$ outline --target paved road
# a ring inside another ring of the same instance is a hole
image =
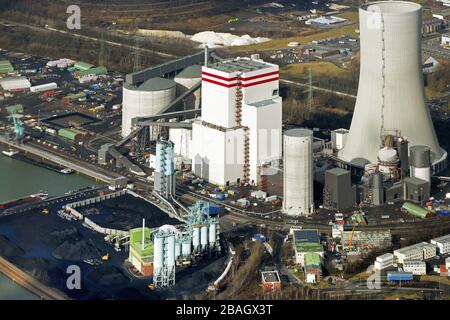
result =
[[[47,287],[38,282],[37,280],[28,275],[5,259],[0,256],[0,272],[1,272],[21,286],[45,300],[65,300],[69,299],[62,294],[53,289]]]

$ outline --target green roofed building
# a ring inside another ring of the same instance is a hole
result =
[[[128,260],[142,275],[147,276],[153,276],[153,261],[154,247],[153,243],[151,239],[151,232],[149,228],[140,228],[137,228],[130,230],[130,245],[129,256]]]
[[[321,264],[321,257],[319,254],[315,253],[306,253],[304,257],[305,263],[305,267],[314,266],[320,266]]]
[[[322,258],[319,254],[315,253],[307,253],[304,257],[304,262],[305,278],[307,283],[315,283],[320,282],[322,274],[321,263]]]
[[[58,130],[58,134],[59,136],[73,141],[77,141],[81,139],[82,137],[82,133],[78,130],[63,128]]]
[[[322,245],[320,242],[320,236],[317,230],[309,229],[291,229],[291,233],[293,234],[293,242],[295,254],[295,262],[300,265],[305,266],[305,254],[317,254],[322,258],[324,250]]]
[[[86,70],[83,70],[79,72],[79,77],[89,76],[96,75],[96,76],[103,75],[107,74],[108,71],[106,67],[102,66],[98,67],[97,67]]]
[[[0,60],[0,74],[6,74],[14,71],[14,69],[10,61],[6,60]]]
[[[77,70],[83,71],[88,70],[94,67],[94,65],[81,61],[79,61],[75,63],[74,68],[79,69]]]
[[[424,219],[428,217],[430,213],[429,212],[429,211],[419,206],[409,202],[405,202],[402,207],[402,210],[404,210],[413,215],[422,219]]]

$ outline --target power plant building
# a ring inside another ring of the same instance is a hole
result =
[[[361,61],[359,87],[355,109],[349,133],[344,147],[339,153],[339,158],[347,162],[364,165],[369,163],[377,164],[380,150],[383,144],[383,138],[390,133],[406,138],[409,142],[409,147],[420,145],[430,147],[431,162],[435,173],[443,170],[447,164],[447,152],[439,146],[429,111],[425,103],[421,57],[421,35],[422,7],[415,3],[400,1],[381,1],[363,4],[359,9],[360,21],[360,33]]]
[[[282,99],[279,95],[279,69],[277,65],[267,63],[259,59],[259,55],[251,58],[239,58],[218,62],[202,68],[202,119],[193,123],[193,138],[192,169],[196,175],[214,184],[221,185],[230,185],[245,182],[255,185],[259,183],[262,164],[271,163],[277,166],[281,155],[281,149]]]
[[[284,152],[283,183],[283,207],[282,209],[285,214],[293,216],[306,215],[312,214],[314,210],[313,187],[313,152],[312,148],[313,140],[313,131],[306,129],[292,129],[284,132],[283,147]]]
[[[161,78],[150,78],[139,86],[135,86],[128,83],[124,83],[123,90],[122,125],[122,136],[125,137],[129,135],[132,131],[132,119],[138,117],[143,117],[155,115],[159,113],[175,99],[176,95],[176,83],[172,80]]]
[[[145,276],[153,276],[153,260],[154,248],[153,243],[151,239],[151,233],[149,228],[142,227],[144,228],[137,228],[130,230],[130,243],[129,256],[128,260],[139,272],[141,274]]]
[[[341,168],[333,168],[325,172],[324,202],[324,206],[327,208],[330,208],[338,210],[349,208],[355,204],[356,200],[356,187],[352,184],[351,179],[351,175],[350,171],[345,170]]]

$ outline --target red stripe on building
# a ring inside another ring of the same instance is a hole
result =
[[[277,78],[273,78],[260,81],[247,84],[242,84],[242,87],[246,87],[245,88],[253,86],[267,83],[275,81],[278,81],[279,79],[279,77],[275,77]]]
[[[248,81],[252,80],[266,77],[275,75],[279,75],[279,71],[273,71],[275,72],[271,72],[258,75],[249,77],[240,77],[241,81]],[[228,78],[217,75],[203,71],[202,74],[203,75],[207,76],[221,80],[230,82],[233,81],[237,80],[237,77]]]
[[[279,79],[279,77],[275,77],[277,78],[273,78],[260,81],[247,84],[242,84],[241,86],[245,88],[267,83],[280,80]],[[230,84],[226,84],[221,82],[216,81],[206,78],[202,78],[202,82],[203,81],[214,84],[224,87],[229,88],[237,86],[237,83]]]
[[[237,80],[237,77],[229,78],[224,77],[210,73],[202,71],[202,75],[208,76],[211,77],[222,80],[227,81],[232,81]]]
[[[271,72],[254,76],[243,78],[240,79],[243,81],[247,81],[256,79],[270,76],[275,75],[279,75],[279,71],[273,71],[275,72]]]
[[[202,78],[202,81],[218,85],[224,87],[229,88],[234,87],[238,84],[235,83],[231,84],[227,84],[220,82],[216,81],[206,78]]]

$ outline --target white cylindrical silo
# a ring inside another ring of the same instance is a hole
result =
[[[214,221],[210,223],[209,230],[209,242],[210,246],[214,246],[216,242],[216,223]]]
[[[167,244],[166,250],[167,254],[167,258],[165,262],[168,268],[169,267],[170,268],[175,266],[175,260],[176,262],[175,255],[175,235],[173,234],[171,234],[167,237],[166,242],[167,240],[166,246]]]
[[[175,76],[174,80],[177,84],[177,96],[182,94],[195,85],[201,81],[201,77],[202,67],[199,65],[193,65],[188,67],[181,72],[176,76]],[[200,105],[200,88],[190,98],[186,99],[187,107],[193,107],[198,109]]]
[[[381,137],[390,132],[401,132],[402,136],[406,137],[411,145],[425,145],[431,148],[432,163],[437,164],[445,161],[446,153],[439,145],[428,108],[425,103],[426,99],[424,90],[422,68],[422,38],[421,34],[422,20],[422,6],[415,3],[403,1],[381,1],[362,4],[359,10],[360,38],[360,71],[358,92],[352,122],[345,146],[339,153],[339,158],[348,162],[364,160],[369,163],[377,163],[377,156],[381,142]]]
[[[209,226],[205,225],[201,227],[201,246],[202,250],[206,249],[208,245],[208,227]]]
[[[187,241],[183,241],[182,244],[182,256],[185,257],[189,257],[191,254],[191,239],[189,238],[185,240]]]
[[[284,158],[283,181],[283,212],[288,215],[295,216],[302,215],[306,215],[313,212],[314,207],[313,198],[313,152],[312,148],[313,136],[313,132],[308,129],[300,128],[298,129],[292,129],[285,132],[283,142]]]
[[[176,241],[175,246],[175,260],[176,260],[180,257],[181,253],[181,246],[182,246],[181,242]]]
[[[127,83],[124,84],[123,89],[122,123],[122,136],[125,137],[131,133],[132,127],[132,118],[138,117],[151,116],[157,114],[165,107],[171,103],[176,97],[176,83],[172,80],[161,78],[152,78],[137,87]]]
[[[164,238],[159,236],[158,234],[155,234],[154,239],[154,251],[153,262],[154,272],[155,276],[159,275],[163,267],[164,259]]]
[[[200,227],[198,226],[194,226],[193,229],[193,236],[192,240],[193,246],[194,251],[197,252],[199,250],[200,246]]]

